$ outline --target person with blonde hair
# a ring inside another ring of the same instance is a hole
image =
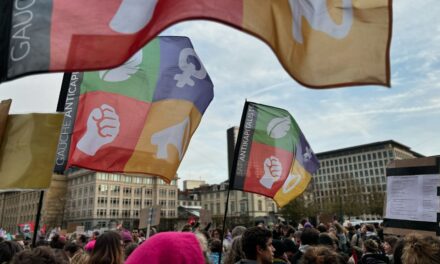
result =
[[[325,246],[312,246],[307,249],[304,254],[300,260],[299,264],[341,264],[343,263],[341,257],[335,252],[329,248]]]
[[[404,243],[402,255],[402,263],[409,264],[436,264],[440,263],[440,251],[436,242],[434,238],[434,243],[432,243],[432,239],[427,239],[420,235],[414,233],[407,235],[404,239]]]
[[[245,258],[244,251],[243,253],[242,246],[241,235],[237,235],[239,236],[235,236],[232,241],[230,250],[226,253],[224,261],[224,264],[233,264]]]

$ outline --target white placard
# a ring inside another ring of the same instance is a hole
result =
[[[391,176],[387,176],[387,194],[386,213],[385,218],[392,219],[407,220],[431,222],[437,222],[437,215],[440,211],[440,205],[439,198],[437,195],[437,189],[440,185],[440,174],[429,174],[431,175]]]

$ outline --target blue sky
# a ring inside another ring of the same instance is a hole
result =
[[[394,22],[391,55],[392,89],[376,86],[367,86],[320,90],[307,89],[298,84],[285,72],[270,48],[259,39],[218,23],[203,21],[186,22],[175,25],[164,31],[161,35],[182,35],[190,37],[197,52],[214,84],[214,99],[206,111],[199,127],[192,139],[178,172],[180,179],[201,179],[211,183],[218,183],[227,179],[227,164],[226,129],[239,124],[245,99],[286,109],[293,115],[315,152],[319,152],[379,141],[393,139],[424,155],[440,155],[440,15],[440,6],[437,0],[428,0],[418,3],[407,0],[395,0],[394,5]],[[51,112],[55,110],[62,78],[62,74],[45,74],[26,77],[0,85],[0,99],[13,98],[12,113]]]

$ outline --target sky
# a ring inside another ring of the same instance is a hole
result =
[[[391,89],[380,86],[363,86],[321,90],[309,89],[298,84],[287,74],[270,48],[259,39],[222,24],[206,21],[193,21],[176,24],[165,30],[161,35],[177,35],[190,37],[196,52],[204,65],[214,84],[214,97],[192,139],[178,171],[180,181],[188,179],[203,180],[211,184],[228,180],[226,130],[231,127],[239,125],[245,99],[251,101],[283,108],[289,111],[298,123],[315,153],[391,139],[397,141],[426,156],[440,154],[440,18],[440,6],[437,0],[427,0],[415,3],[409,0],[395,0],[393,8],[393,34],[391,48]],[[55,112],[62,78],[62,74],[53,73],[30,76],[0,84],[0,99],[12,98],[13,102],[10,113]]]

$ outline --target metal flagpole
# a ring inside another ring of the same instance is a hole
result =
[[[32,248],[35,248],[36,244],[37,235],[38,235],[39,224],[41,216],[42,204],[43,204],[44,190],[40,191],[40,195],[37,212],[35,225],[34,226],[34,231],[32,241]]]
[[[228,186],[227,197],[225,207],[225,211],[224,215],[222,231],[221,238],[221,250],[219,258],[219,263],[221,263],[223,251],[223,245],[225,237],[224,233],[225,235],[226,222],[228,210],[229,201],[229,197],[231,188],[230,189],[230,184],[228,181]]]

